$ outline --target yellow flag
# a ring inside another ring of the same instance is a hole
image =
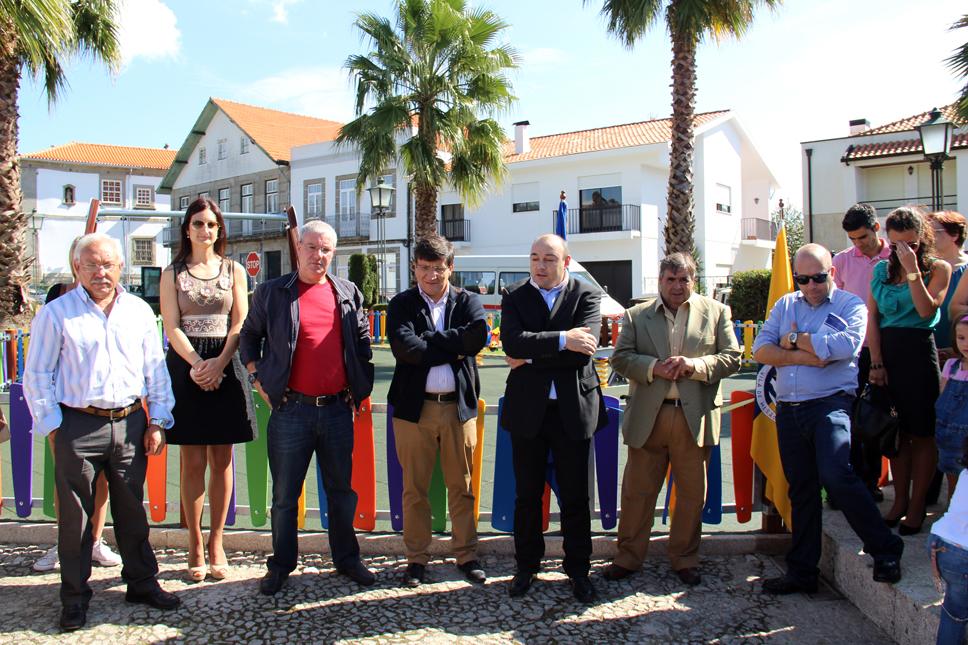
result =
[[[757,379],[756,408],[753,424],[751,455],[758,468],[763,472],[766,479],[765,494],[774,504],[787,526],[792,528],[791,506],[788,494],[788,483],[784,474],[779,452],[775,419],[775,367],[763,366]],[[790,259],[787,247],[785,228],[781,225],[775,244],[768,301],[764,319],[768,316],[777,300],[784,295],[793,291],[793,280]]]

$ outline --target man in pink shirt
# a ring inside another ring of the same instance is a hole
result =
[[[841,224],[853,246],[836,254],[833,259],[835,270],[834,279],[837,287],[861,297],[866,303],[871,290],[873,268],[880,261],[889,258],[891,251],[888,243],[877,235],[880,228],[875,209],[870,204],[858,203],[848,209]],[[851,438],[851,462],[877,502],[884,498],[877,486],[881,467],[881,456],[876,446],[865,446],[859,433],[854,431]],[[858,362],[858,396],[867,383],[871,361],[866,338]]]

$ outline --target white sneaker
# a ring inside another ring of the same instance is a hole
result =
[[[54,570],[59,567],[59,558],[57,545],[55,544],[42,556],[32,565],[33,570],[40,572],[46,572]]]
[[[105,543],[103,539],[99,539],[94,544],[92,548],[92,560],[101,566],[110,567],[119,565],[122,561],[119,555],[112,551],[110,547]]]

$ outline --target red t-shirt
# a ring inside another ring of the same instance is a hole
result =
[[[326,283],[310,284],[298,281],[299,329],[288,386],[292,390],[311,396],[336,394],[348,387],[343,358],[343,344],[340,315],[334,287],[328,279]]]

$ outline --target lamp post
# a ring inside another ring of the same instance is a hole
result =
[[[942,173],[943,163],[947,158],[951,147],[954,124],[945,118],[939,109],[935,108],[929,113],[929,119],[917,127],[920,136],[924,157],[929,161],[931,174],[932,210],[937,211],[943,210],[944,195]]]
[[[40,232],[42,228],[45,216],[33,209],[30,215],[30,226],[32,233],[33,260],[31,273],[32,281],[36,283],[42,279],[43,275],[40,259],[39,244],[40,246]]]
[[[385,221],[386,213],[390,209],[394,188],[382,182],[368,189],[371,202],[371,210],[377,217],[377,235],[378,249],[380,256],[379,262],[380,266],[380,286],[379,291],[381,300],[385,301],[387,276],[386,259],[386,244]]]

